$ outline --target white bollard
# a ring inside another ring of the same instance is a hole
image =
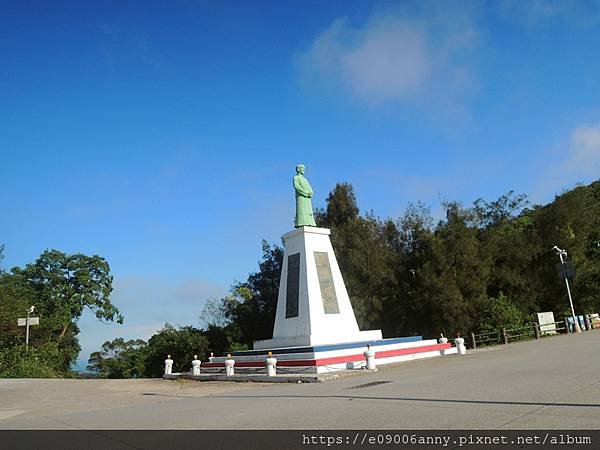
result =
[[[463,338],[459,336],[453,340],[456,346],[457,350],[460,355],[462,355],[466,354],[466,347],[464,344],[464,338]]]
[[[192,364],[192,375],[197,376],[195,375],[200,375],[200,369],[201,361],[199,360],[198,359],[197,355],[194,355],[194,359],[191,364]]]
[[[209,362],[211,363],[213,362],[214,354],[213,352],[210,353]]]
[[[367,345],[367,351],[363,352],[366,360],[366,368],[369,370],[376,370],[375,356],[375,352],[371,350],[371,349],[370,345]]]
[[[167,359],[164,362],[164,374],[167,375],[172,373],[173,360],[171,359],[171,355],[168,355]]]
[[[235,374],[234,371],[235,360],[232,359],[230,354],[228,354],[227,357],[229,359],[225,360],[225,366],[226,376],[232,376]]]
[[[443,334],[440,334],[440,338],[438,339],[438,343],[441,344],[445,344],[449,341],[448,340]],[[439,351],[443,357],[445,354],[445,350],[443,349]]]
[[[275,376],[276,374],[276,369],[277,359],[273,357],[272,352],[269,352],[267,357],[265,361],[267,374],[269,376]]]

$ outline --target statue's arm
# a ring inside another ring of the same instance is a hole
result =
[[[313,190],[308,182],[305,178],[298,177],[294,177],[294,188],[299,195],[310,198],[313,194]]]

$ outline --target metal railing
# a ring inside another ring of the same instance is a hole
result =
[[[471,333],[469,345],[472,349],[479,347],[494,345],[499,345],[502,341],[501,333],[500,329],[495,331],[477,334]]]
[[[533,323],[519,327],[507,328],[503,328],[489,332],[477,333],[471,332],[468,344],[471,349],[502,344],[524,340],[538,339],[561,334],[572,333],[572,326],[566,318],[562,321],[541,325]],[[594,328],[591,321],[588,321],[587,331]]]
[[[532,324],[532,325],[520,327],[516,327],[508,329],[503,329],[503,342],[506,343],[523,340],[530,340],[536,338],[535,328],[536,324]]]

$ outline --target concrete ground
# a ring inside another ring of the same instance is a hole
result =
[[[0,380],[0,429],[596,429],[600,428],[600,329],[575,335],[559,336],[474,351],[464,356],[455,355],[382,367],[378,373],[351,376],[321,383],[303,384],[278,384],[144,380],[52,380],[20,379]]]

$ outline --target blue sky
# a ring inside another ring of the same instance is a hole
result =
[[[224,295],[234,280],[241,280],[257,267],[262,239],[274,242],[293,225],[294,206],[291,181],[296,163],[303,162],[315,191],[315,206],[321,206],[337,181],[353,183],[361,208],[385,217],[399,217],[409,202],[424,201],[438,215],[440,199],[470,203],[480,197],[490,200],[510,190],[526,193],[535,204],[547,202],[564,189],[598,178],[600,167],[600,2],[533,1],[463,2],[371,2],[347,1],[263,2],[0,2],[0,171],[1,189],[0,242],[6,245],[4,269],[32,261],[46,248],[103,255],[110,263],[115,278],[113,300],[126,316],[125,325],[101,324],[87,314],[81,319],[82,362],[105,340],[120,336],[147,338],[165,323],[196,324],[205,299]]]

